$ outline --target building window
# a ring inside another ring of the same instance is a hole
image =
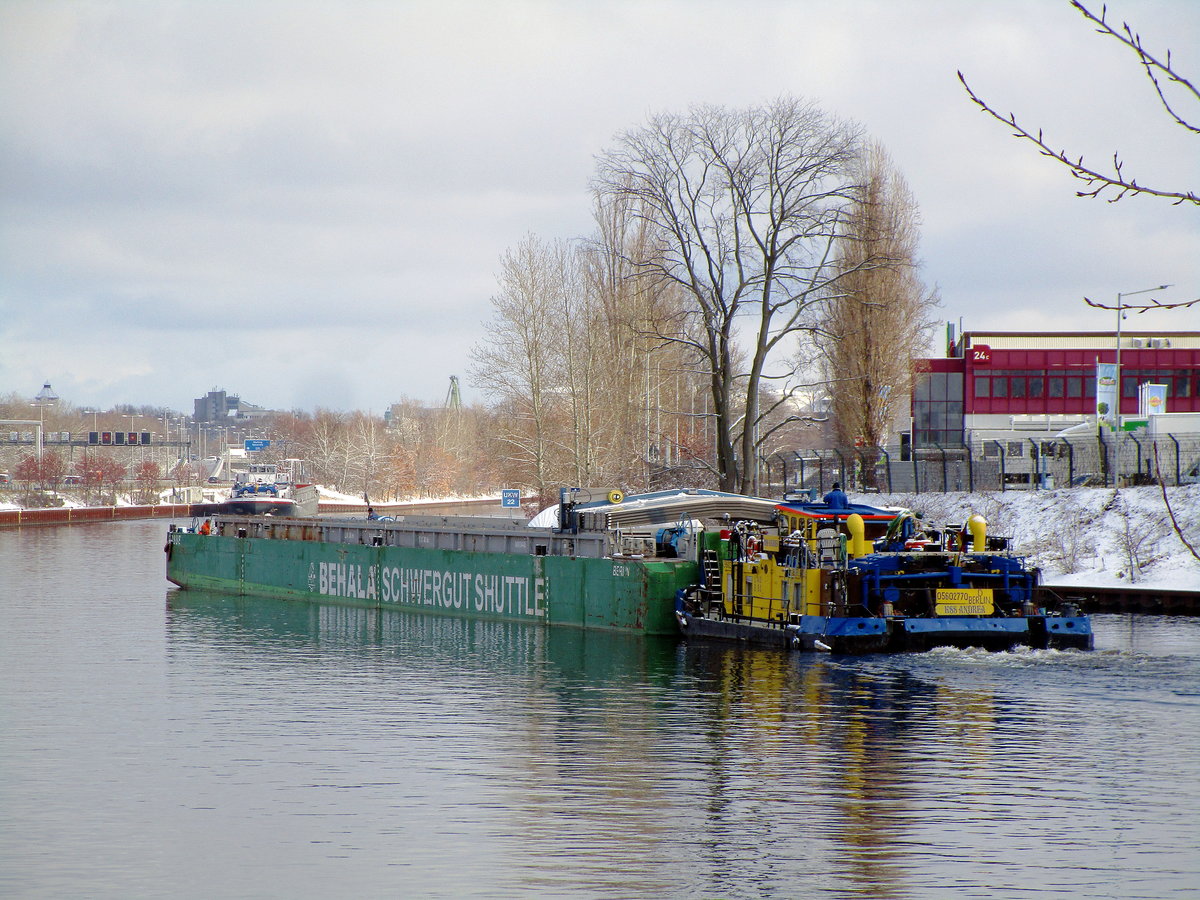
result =
[[[1028,379],[1028,396],[1033,399],[1040,399],[1043,397],[1044,385],[1045,380],[1043,376],[1030,376]]]
[[[990,398],[990,389],[991,379],[987,377],[982,377],[976,376],[974,380],[974,397],[979,398]]]
[[[963,407],[964,375],[958,372],[935,372],[918,375],[913,397],[913,446],[917,448],[948,447],[961,447],[963,430]]]
[[[1049,384],[1049,397],[1053,399],[1062,399],[1065,395],[1065,378],[1061,376],[1050,376],[1048,380]]]

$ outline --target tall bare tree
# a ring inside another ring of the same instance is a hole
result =
[[[500,403],[509,417],[503,435],[510,462],[516,464],[530,487],[543,496],[550,496],[553,487],[567,480],[559,470],[563,432],[563,405],[567,395],[562,391],[564,324],[564,257],[566,252],[562,245],[549,245],[530,234],[502,258],[498,292],[492,299],[493,315],[488,339],[473,348],[472,376],[477,384]]]
[[[311,423],[304,431],[304,438],[299,447],[314,481],[328,485],[348,486],[347,472],[349,468],[347,414],[318,407],[313,416]]]
[[[673,283],[688,298],[684,316],[655,331],[658,340],[688,347],[702,362],[708,378],[715,431],[718,483],[723,490],[754,490],[763,435],[762,389],[781,373],[772,368],[800,332],[814,327],[816,307],[826,300],[842,272],[833,264],[833,248],[842,209],[852,196],[849,168],[857,151],[858,129],[827,115],[810,103],[783,97],[767,105],[737,111],[713,106],[694,108],[687,115],[657,114],[645,126],[621,134],[616,145],[600,155],[594,186],[601,197],[630,200],[630,209],[650,226],[653,239],[627,260],[637,275],[652,284]],[[744,365],[739,364],[739,341],[745,341]]]
[[[845,273],[830,304],[824,339],[818,342],[830,394],[836,436],[841,445],[882,446],[899,411],[908,404],[912,382],[912,359],[924,355],[934,324],[933,311],[938,302],[936,292],[927,289],[920,278],[918,257],[919,225],[918,207],[903,176],[897,171],[885,149],[877,141],[866,148],[859,162],[859,186],[838,241],[838,261]]]
[[[501,411],[495,432],[507,448],[500,456],[509,478],[544,497],[554,497],[561,486],[644,488],[680,474],[681,448],[695,443],[682,418],[687,390],[685,348],[653,338],[653,332],[678,315],[678,288],[639,278],[624,259],[647,238],[647,225],[619,205],[596,201],[597,235],[589,240],[544,242],[531,235],[504,258],[499,292],[493,300],[492,338],[474,349],[473,379],[497,402]]]
[[[588,301],[590,355],[597,378],[590,421],[597,449],[596,468],[602,483],[653,488],[665,482],[707,487],[713,467],[702,436],[705,432],[704,368],[689,347],[656,337],[665,330],[675,331],[684,318],[684,294],[672,282],[641,277],[628,260],[643,258],[653,250],[654,234],[645,218],[636,214],[630,196],[597,195],[594,212],[597,230],[582,252]]]

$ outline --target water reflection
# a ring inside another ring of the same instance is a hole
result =
[[[431,731],[453,740],[479,786],[485,816],[503,822],[494,835],[517,864],[502,870],[513,889],[553,892],[580,878],[614,894],[674,892],[700,874],[704,891],[738,894],[750,883],[767,893],[791,894],[797,877],[847,896],[909,897],[931,809],[968,792],[978,799],[993,792],[997,727],[1037,729],[986,685],[963,689],[901,668],[863,666],[861,662],[581,631],[302,603],[237,598],[188,590],[169,597],[169,655],[193,656],[202,647],[268,664],[277,655],[302,679],[366,671],[407,698],[402,727],[408,747]],[[384,706],[396,697],[370,691],[342,702],[374,701]],[[553,860],[571,859],[569,872]]]
[[[0,533],[0,749],[6,824],[0,824],[0,894],[7,896],[342,896],[482,897],[1001,897],[1178,898],[1194,896],[1200,873],[1195,851],[1200,776],[1200,619],[1098,616],[1096,653],[945,651],[906,657],[841,658],[796,656],[627,636],[165,590],[159,522]]]

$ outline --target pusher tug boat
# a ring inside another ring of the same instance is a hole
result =
[[[1037,607],[1034,599],[1041,572],[1010,551],[1009,539],[988,536],[984,518],[972,515],[965,524],[927,529],[911,511],[852,504],[838,509],[822,502],[785,502],[777,505],[774,524],[745,520],[733,524],[704,550],[703,582],[680,596],[676,615],[684,634],[846,653],[909,652],[941,647],[1091,649],[1094,642],[1089,618],[1068,604],[1054,611]]]

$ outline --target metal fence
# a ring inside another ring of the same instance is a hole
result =
[[[1002,440],[974,439],[965,447],[938,447],[913,450],[895,443],[881,448],[802,449],[776,453],[763,460],[767,497],[788,491],[811,490],[821,495],[836,482],[856,491],[907,492],[995,491],[1160,483],[1168,486],[1200,482],[1200,436],[1161,436],[1152,440],[1148,435],[1101,433],[1068,439],[1009,436]]]

